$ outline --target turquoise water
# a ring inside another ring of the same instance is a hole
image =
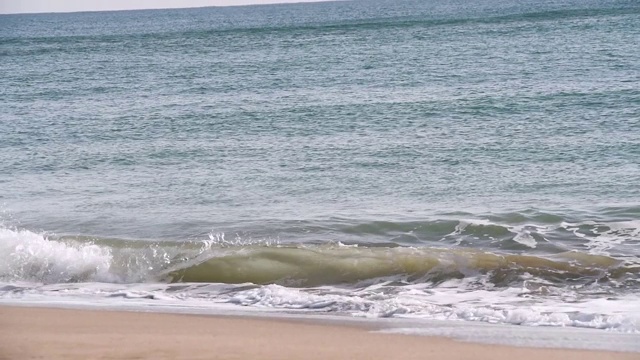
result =
[[[635,1],[364,1],[214,8],[60,14],[0,15],[0,188],[3,297],[61,296],[59,290],[102,293],[119,294],[132,302],[141,297],[199,299],[243,305],[382,316],[454,317],[481,321],[639,330],[640,249],[640,46],[640,5]],[[511,315],[525,309],[533,315],[524,318]]]

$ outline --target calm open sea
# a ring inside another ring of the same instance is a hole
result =
[[[58,14],[0,15],[0,301],[26,303],[31,301],[212,308],[217,306],[351,316],[470,320],[527,325],[572,326],[640,333],[640,3],[635,0],[504,0],[398,1],[374,0],[261,6]]]

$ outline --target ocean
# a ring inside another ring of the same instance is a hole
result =
[[[437,321],[597,329],[632,334],[636,352],[640,320],[640,3],[634,0],[499,0],[369,1],[336,2],[186,9],[46,14],[0,15],[0,303],[210,311],[244,311],[329,317]]]

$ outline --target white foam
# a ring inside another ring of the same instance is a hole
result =
[[[495,222],[485,219],[463,219],[458,221],[453,232],[444,237],[457,236],[456,246],[464,240],[459,235],[463,234],[469,226],[488,226],[493,225],[503,227],[515,235],[512,240],[533,249],[538,245],[533,233],[537,234],[544,239],[545,235],[562,229],[571,232],[575,236],[585,242],[584,246],[590,254],[608,256],[613,253],[628,254],[630,250],[637,258],[640,254],[634,250],[634,245],[628,246],[627,241],[637,239],[640,235],[640,220],[616,221],[611,222],[590,220],[574,223],[564,221],[558,224],[550,224],[546,225],[531,223],[514,225]]]
[[[525,230],[521,230],[521,231],[517,233],[513,240],[523,245],[527,246],[531,248],[536,248],[537,245],[536,241],[530,233],[529,231]]]
[[[25,230],[14,230],[0,227],[0,279],[9,280],[28,280],[46,283],[54,283],[83,280],[104,281],[112,281],[114,277],[108,273],[111,265],[111,255],[109,249],[91,244],[71,244],[50,240],[44,235]]]
[[[336,313],[346,313],[353,316],[366,317],[408,317],[441,320],[461,320],[476,321],[499,324],[509,324],[535,326],[548,326],[579,327],[612,330],[623,332],[640,333],[640,296],[631,296],[609,300],[600,298],[568,303],[560,299],[549,298],[536,300],[525,296],[528,292],[524,289],[508,288],[494,291],[486,290],[469,291],[462,287],[429,288],[424,285],[407,286],[397,293],[385,294],[372,289],[368,289],[357,291],[324,287],[313,290],[288,288],[276,285],[269,285],[235,293],[227,301],[238,305],[277,308],[289,310],[303,309]]]
[[[211,249],[212,246],[221,247],[238,247],[258,245],[267,246],[274,246],[279,244],[279,239],[263,238],[256,239],[249,237],[244,237],[237,234],[233,238],[229,239],[224,232],[219,232],[211,231],[208,235],[209,240],[204,240],[203,243],[207,247],[203,250]]]
[[[388,281],[361,288],[354,288],[326,286],[314,288],[293,288],[276,285],[179,283],[175,284],[112,284],[84,283],[42,285],[25,283],[0,284],[0,302],[26,303],[32,301],[42,301],[46,303],[65,302],[76,304],[100,304],[111,307],[136,306],[146,307],[150,306],[183,309],[196,309],[229,306],[247,310],[334,314],[362,318],[385,318],[460,321],[469,321],[482,323],[601,329],[621,333],[640,334],[640,296],[632,294],[611,299],[602,297],[576,300],[571,293],[565,297],[557,295],[563,293],[559,289],[548,296],[528,296],[532,292],[528,288],[471,289],[470,279],[453,280],[436,287],[425,284],[417,284],[394,287]]]
[[[562,222],[561,227],[571,232],[576,236],[586,240],[585,246],[591,254],[606,255],[610,255],[614,250],[619,249],[629,240],[637,239],[640,235],[640,220],[631,220],[627,221],[607,222],[586,221],[579,223]],[[594,236],[589,236],[581,231],[581,226],[589,226],[590,230]],[[639,255],[636,251],[635,256]],[[607,230],[600,230],[603,228]]]

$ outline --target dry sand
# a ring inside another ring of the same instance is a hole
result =
[[[369,329],[347,325],[316,323],[306,321],[237,317],[225,317],[175,314],[34,308],[2,306],[0,310],[0,359],[256,359],[430,359],[553,360],[567,360],[640,359],[640,354],[607,352],[524,348],[466,343],[443,338],[372,333]]]

